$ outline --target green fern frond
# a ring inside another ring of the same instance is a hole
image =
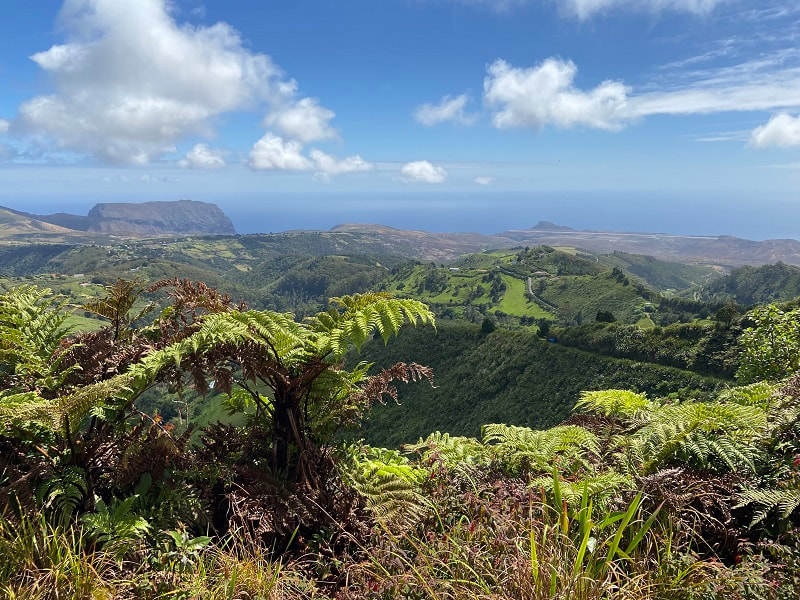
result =
[[[0,396],[0,422],[14,423],[23,426],[27,423],[37,423],[53,430],[69,431],[72,436],[79,430],[84,419],[95,411],[105,408],[119,408],[128,402],[135,394],[132,377],[126,373],[103,381],[77,388],[66,394],[52,399],[46,399],[33,392],[17,394],[8,394]]]
[[[151,528],[147,520],[135,513],[134,506],[138,496],[134,495],[121,500],[114,500],[109,506],[99,497],[95,497],[95,512],[86,514],[81,517],[81,521],[88,536],[95,541],[103,545],[105,549],[115,554],[118,560],[122,559],[126,553],[138,545]]]
[[[738,504],[733,508],[738,508],[750,505],[755,505],[755,511],[749,527],[752,527],[765,519],[771,511],[776,511],[781,519],[787,519],[800,505],[800,489],[794,488],[786,489],[745,489],[738,496]]]
[[[648,401],[645,395],[626,390],[611,389],[599,391],[583,391],[575,406],[575,410],[623,419],[629,419],[641,412],[651,410],[654,406],[653,402]]]
[[[60,469],[52,476],[41,482],[37,489],[36,496],[44,511],[53,514],[58,522],[65,524],[71,520],[77,508],[84,499],[88,490],[85,471],[79,467],[69,465]]]
[[[738,404],[746,406],[756,406],[765,411],[769,411],[775,399],[779,386],[765,382],[758,382],[749,385],[733,387],[722,392],[718,397],[718,401]]]
[[[422,454],[420,459],[423,464],[432,460],[441,461],[446,467],[455,467],[466,464],[471,465],[480,463],[488,460],[485,446],[474,438],[459,436],[452,436],[447,433],[442,433],[437,431],[424,439],[420,439],[416,444],[405,445],[403,449],[407,452]]]
[[[68,316],[65,311],[66,301],[61,297],[52,295],[51,290],[23,284],[0,296],[0,375],[11,378],[7,384],[21,386],[26,390],[41,389],[51,389],[59,382],[54,379],[58,373],[57,353],[63,339],[69,332],[69,327],[63,326]]]
[[[386,293],[367,293],[330,299],[334,307],[309,319],[310,329],[316,333],[316,346],[324,354],[332,354],[334,358],[341,358],[352,343],[358,350],[376,331],[386,341],[397,333],[406,321],[414,326],[418,323],[435,325],[435,317],[425,304],[414,300],[393,298]]]
[[[429,474],[426,470],[414,466],[397,451],[366,446],[360,447],[351,446],[345,450],[346,458],[338,463],[340,472],[344,480],[364,498],[368,508],[375,518],[388,526],[409,526],[418,521],[427,508],[427,504],[424,498],[419,492],[420,485]]]
[[[526,470],[548,472],[556,456],[568,463],[575,465],[584,462],[588,453],[598,454],[599,450],[599,442],[596,435],[582,427],[571,425],[554,427],[547,430],[537,431],[525,427],[511,426],[500,424],[489,424],[482,427],[483,443],[489,447],[490,456],[500,464],[515,473]]]
[[[767,414],[756,406],[711,402],[688,402],[683,404],[664,406],[652,412],[649,422],[632,436],[632,444],[643,459],[643,468],[648,473],[673,459],[694,461],[704,468],[715,468],[725,465],[730,471],[742,467],[754,469],[754,459],[758,452],[754,441],[765,431],[767,424]]]

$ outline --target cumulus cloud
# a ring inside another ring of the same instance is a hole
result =
[[[431,104],[427,103],[420,106],[414,113],[414,118],[420,123],[427,126],[431,126],[440,123],[449,121],[462,124],[470,124],[474,122],[475,116],[464,113],[468,99],[466,93],[455,97],[446,96],[437,104]]]
[[[618,130],[635,120],[654,115],[682,115],[707,114],[730,111],[785,110],[800,107],[800,68],[786,62],[795,54],[784,52],[776,52],[756,59],[720,68],[682,73],[660,82],[659,88],[637,93],[621,82],[607,80],[590,89],[579,89],[574,83],[578,68],[570,61],[552,57],[532,67],[515,67],[503,60],[498,60],[488,66],[484,84],[484,104],[491,112],[494,126],[501,129],[526,128],[537,130],[550,126],[564,129],[578,127]],[[789,145],[793,126],[792,118],[783,113],[776,120],[753,132],[751,142],[755,145]]]
[[[210,148],[205,144],[199,143],[194,146],[178,164],[182,167],[187,168],[212,169],[220,168],[225,166],[224,153],[220,150],[215,150]]]
[[[375,167],[360,156],[355,155],[340,159],[317,149],[312,149],[307,156],[303,154],[303,145],[296,140],[287,140],[268,131],[253,147],[250,153],[249,160],[250,167],[255,170],[312,171],[324,177],[328,177],[350,173],[370,171]]]
[[[757,128],[752,131],[750,141],[753,146],[760,147],[767,147],[771,146],[786,147],[800,145],[800,116],[794,117],[786,113],[781,113],[772,117],[768,123]]]
[[[494,183],[495,178],[487,176],[480,176],[475,178],[474,178],[473,182],[478,185],[484,186],[488,186]]]
[[[268,132],[253,146],[249,156],[249,165],[256,170],[285,170],[306,171],[312,168],[312,162],[302,154],[302,146],[299,142],[292,140],[285,140],[281,137]]]
[[[612,130],[620,129],[630,116],[628,109],[628,88],[620,82],[606,81],[587,91],[577,89],[573,82],[578,69],[573,62],[550,58],[535,66],[528,68],[513,67],[503,60],[497,60],[488,67],[488,74],[484,81],[484,101],[495,110],[492,116],[493,124],[500,129],[527,127],[539,130],[548,125],[564,128],[583,126]]]
[[[309,154],[316,171],[325,175],[338,175],[357,172],[363,172],[372,170],[374,166],[357,155],[350,156],[340,160],[319,150],[313,149]]]
[[[275,111],[265,119],[266,126],[276,128],[288,137],[304,143],[337,137],[336,131],[331,127],[330,122],[335,116],[334,112],[320,105],[317,98],[304,98],[296,102]]]
[[[434,165],[427,160],[408,162],[400,170],[402,180],[409,183],[441,183],[445,181],[447,177],[447,171],[442,167]]]
[[[0,119],[0,135],[4,134],[8,132],[10,127],[10,122],[4,119]]]
[[[208,27],[179,25],[168,11],[169,0],[138,0],[132,3],[113,0],[66,0],[59,17],[69,41],[33,55],[31,59],[53,78],[55,93],[35,97],[20,106],[18,120],[21,129],[50,139],[57,147],[91,154],[107,162],[143,164],[165,152],[173,152],[177,141],[189,135],[211,133],[211,118],[224,112],[251,108],[261,102],[287,103],[296,92],[296,82],[287,79],[267,55],[254,53],[245,48],[237,31],[223,22]]]

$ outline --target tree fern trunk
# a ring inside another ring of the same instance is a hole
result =
[[[292,468],[292,453],[290,449],[294,448],[301,453],[305,444],[302,414],[299,400],[291,392],[280,396],[276,394],[273,420],[272,435],[273,462],[272,466],[275,473],[284,473],[291,480],[296,478],[298,474],[296,468]]]

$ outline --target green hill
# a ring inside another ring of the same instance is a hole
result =
[[[179,277],[199,281],[230,293],[238,300],[245,300],[250,306],[307,314],[321,309],[329,297],[373,289],[390,274],[390,269],[407,261],[402,258],[365,252],[376,247],[368,240],[363,244],[351,234],[321,234],[306,233],[294,235],[215,237],[145,240],[103,245],[38,244],[0,247],[0,278],[6,278],[8,287],[18,284],[28,277],[45,278],[47,285],[68,296],[72,295],[60,279],[97,284],[113,282],[117,278],[139,278],[152,282],[165,278]]]
[[[758,267],[746,266],[732,270],[728,275],[706,285],[702,291],[703,298],[712,301],[732,300],[746,306],[790,300],[800,296],[800,267],[792,266],[780,262],[775,264]]]
[[[404,330],[398,339],[386,346],[378,340],[367,344],[358,358],[376,363],[374,369],[387,367],[399,361],[412,361],[432,367],[435,375],[436,389],[422,382],[399,388],[399,405],[392,402],[374,407],[371,417],[359,433],[370,443],[389,446],[411,442],[436,430],[447,431],[454,435],[477,435],[482,424],[496,422],[542,428],[551,427],[568,417],[581,391],[608,388],[634,389],[655,396],[684,392],[690,388],[701,394],[706,394],[723,385],[723,381],[672,368],[607,357],[546,342],[524,329],[500,330],[488,335],[482,334],[480,327],[463,323],[440,322],[435,333],[428,330]]]
[[[564,325],[579,325],[597,320],[598,316],[626,323],[651,327],[659,323],[707,316],[701,303],[684,303],[678,311],[664,299],[662,294],[645,286],[640,279],[612,264],[645,266],[638,271],[643,274],[649,267],[651,277],[663,283],[694,283],[687,278],[689,273],[709,275],[707,269],[688,266],[683,270],[673,264],[630,255],[594,256],[571,249],[541,247],[496,251],[470,255],[448,266],[431,263],[414,265],[397,270],[384,285],[385,289],[396,294],[413,297],[430,304],[443,319],[464,319],[477,323],[488,317],[507,325],[531,325],[542,320],[556,321]]]
[[[660,291],[669,290],[682,290],[706,284],[722,276],[722,269],[714,266],[695,264],[686,264],[659,260],[651,256],[632,254],[621,252],[616,252],[599,256],[600,261],[610,266],[619,268],[626,272],[639,278],[648,285]]]

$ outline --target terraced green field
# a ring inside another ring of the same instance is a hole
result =
[[[529,300],[526,296],[526,291],[527,283],[517,278],[506,275],[502,275],[503,281],[507,284],[507,289],[502,298],[499,304],[499,310],[511,315],[520,316],[531,316],[535,318],[542,318],[555,319],[553,315],[534,302]]]

